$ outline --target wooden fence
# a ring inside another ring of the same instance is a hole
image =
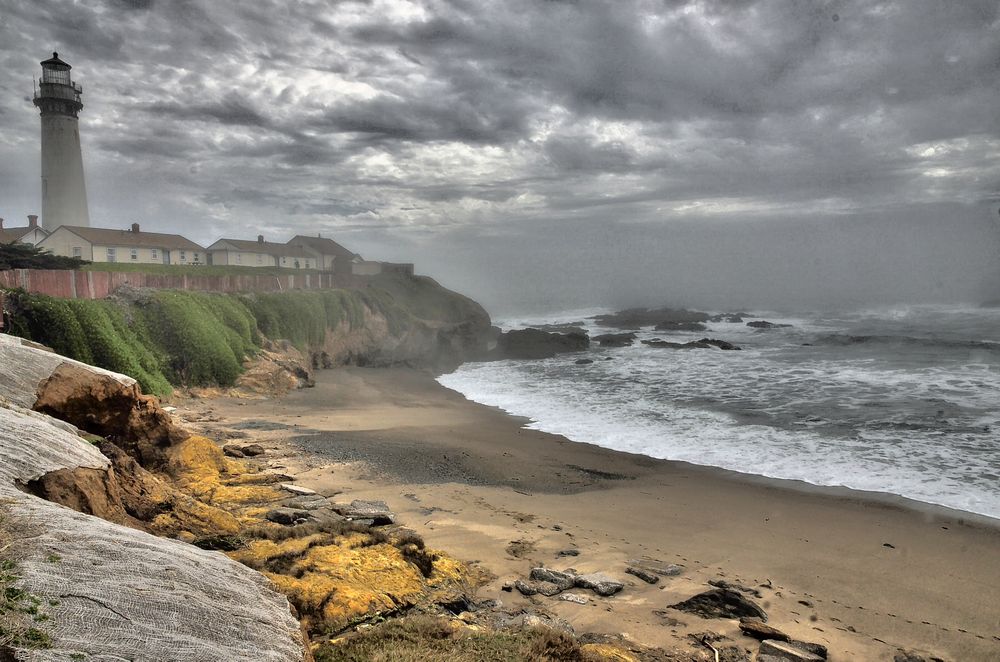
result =
[[[367,286],[367,278],[346,274],[322,273],[295,273],[276,275],[259,275],[253,274],[221,275],[153,274],[137,272],[124,272],[15,269],[0,272],[0,288],[21,288],[29,292],[74,299],[96,299],[105,298],[121,285],[136,288],[171,289],[222,292],[276,292],[292,290],[343,288],[361,288]]]

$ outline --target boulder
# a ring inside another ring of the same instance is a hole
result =
[[[354,520],[370,520],[372,525],[389,525],[395,523],[396,516],[388,507],[384,501],[376,501],[354,500],[347,506],[337,506],[333,509],[344,517]]]
[[[724,350],[741,350],[742,348],[726,341],[716,339],[704,338],[696,341],[692,341],[685,343],[679,343],[658,339],[642,340],[641,343],[651,347],[676,349],[710,349],[714,348]]]
[[[710,585],[719,588],[728,589],[755,596],[761,599],[762,595],[756,588],[748,587],[739,583],[726,581],[721,579],[716,579],[706,582]]]
[[[700,322],[690,321],[667,321],[656,324],[654,327],[656,331],[703,331],[707,329],[706,325]]]
[[[283,525],[293,525],[304,522],[312,518],[312,514],[308,511],[285,507],[280,507],[270,510],[265,514],[265,518],[269,521]]]
[[[240,447],[240,449],[244,456],[249,457],[254,457],[265,454],[265,448],[259,444],[251,444]]]
[[[576,587],[589,589],[602,596],[607,597],[611,596],[619,592],[624,588],[624,584],[602,573],[588,573],[590,574],[576,575],[575,582]]]
[[[639,567],[631,566],[626,567],[626,573],[630,574],[637,577],[648,584],[656,584],[659,580],[659,576],[652,572]]]
[[[281,483],[280,488],[297,495],[309,496],[317,494],[315,490],[290,483]]]
[[[576,585],[577,575],[567,572],[562,572],[543,567],[536,567],[531,570],[530,577],[532,580],[548,582],[559,586],[561,590],[568,590]]]
[[[683,573],[683,569],[680,565],[666,563],[658,560],[641,558],[643,559],[631,559],[627,562],[629,566],[640,568],[658,575],[668,577],[678,576]]]
[[[708,321],[715,323],[742,323],[745,317],[749,315],[746,313],[720,313],[710,317]]]
[[[760,643],[757,660],[761,662],[822,662],[827,659],[825,654],[822,656],[800,647],[792,643],[772,640],[766,640]]]
[[[623,347],[632,345],[636,337],[636,333],[632,332],[621,333],[603,334],[594,336],[592,340],[598,342],[601,347]]]
[[[531,325],[531,329],[552,333],[568,334],[569,333],[586,334],[585,325],[584,321],[562,324],[551,324]]]
[[[550,358],[560,353],[576,352],[586,350],[589,346],[589,337],[584,333],[570,333],[566,334],[552,333],[529,328],[509,331],[501,335],[497,342],[495,357],[502,359],[539,359]]]
[[[246,457],[244,453],[240,447],[236,445],[231,444],[224,445],[222,450],[226,456],[236,458],[242,458]]]
[[[694,614],[704,618],[741,618],[745,617],[758,618],[763,621],[767,621],[767,615],[757,604],[735,591],[728,589],[714,589],[696,595],[684,601],[670,606],[670,608]]]
[[[739,627],[743,634],[760,641],[767,640],[783,641],[788,641],[789,637],[778,629],[771,626],[756,618],[740,618]]]

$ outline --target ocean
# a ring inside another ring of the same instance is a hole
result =
[[[1000,519],[1000,308],[909,306],[831,314],[756,311],[744,321],[763,319],[791,327],[759,330],[742,323],[708,323],[709,331],[665,332],[642,328],[633,347],[601,348],[594,342],[589,351],[542,360],[511,360],[466,364],[438,381],[474,400],[532,420],[528,427],[617,450],[771,477],[892,494]],[[578,310],[549,315],[496,321],[504,330],[542,324],[582,322],[591,336],[623,330],[596,326],[589,317],[609,310]],[[705,337],[718,338],[742,346],[742,351],[654,349],[638,341],[656,338],[683,343]],[[593,358],[593,364],[577,365],[579,358]]]

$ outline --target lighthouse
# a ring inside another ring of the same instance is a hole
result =
[[[54,52],[51,58],[41,62],[42,74],[39,87],[34,96],[34,105],[40,109],[41,118],[42,227],[50,232],[61,225],[78,226],[90,226],[78,123],[78,113],[83,107],[81,99],[82,87],[72,81],[70,73],[71,67]]]

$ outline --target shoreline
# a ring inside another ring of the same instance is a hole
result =
[[[886,494],[820,486],[620,452],[523,427],[527,420],[468,400],[423,373],[402,369],[341,368],[317,373],[317,386],[270,400],[190,400],[193,421],[200,413],[215,436],[243,435],[268,447],[271,465],[323,494],[382,499],[431,545],[485,568],[496,577],[481,590],[479,597],[534,605],[572,623],[579,632],[621,633],[644,645],[660,646],[710,628],[752,649],[732,622],[700,619],[665,607],[709,588],[704,582],[720,578],[760,587],[773,624],[795,637],[828,645],[832,659],[892,659],[893,651],[906,647],[953,659],[981,659],[1000,649],[1000,568],[990,561],[1000,550],[1000,525],[991,518]],[[587,606],[502,592],[500,586],[538,564],[604,571],[626,581],[626,589],[614,598],[600,599]],[[623,573],[628,559],[645,556],[684,566],[684,574],[651,587]],[[558,556],[567,549],[577,549],[578,557]]]

